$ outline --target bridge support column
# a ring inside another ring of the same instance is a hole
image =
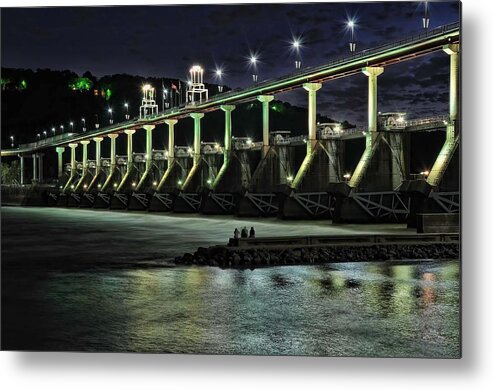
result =
[[[82,167],[82,172],[81,177],[75,189],[75,191],[79,190],[81,185],[82,185],[86,178],[88,173],[88,153],[87,148],[88,150],[88,144],[91,142],[88,140],[83,140],[79,142],[81,144],[83,148]]]
[[[94,137],[93,139],[95,142],[96,151],[95,152],[95,172],[93,178],[90,183],[87,189],[87,191],[91,190],[98,179],[99,176],[101,172],[101,142],[103,141],[103,137]]]
[[[100,173],[101,169],[101,142],[103,141],[103,137],[96,137],[92,139],[95,141],[95,148],[96,146],[95,154],[95,158],[96,170],[95,175],[97,175]]]
[[[18,156],[20,160],[20,184],[23,185],[24,185],[25,177],[24,157],[23,155],[22,155],[18,155]]]
[[[151,170],[153,162],[152,136],[152,132],[156,126],[153,125],[144,125],[143,127],[146,131],[146,158],[145,171],[143,175],[136,188],[136,191],[140,190],[140,189],[147,179]]]
[[[372,158],[375,148],[375,142],[378,135],[377,130],[377,119],[378,115],[377,100],[377,77],[384,72],[384,67],[365,67],[362,71],[368,78],[368,132],[366,136],[366,148],[348,184],[353,188],[358,186],[361,181]]]
[[[303,86],[304,89],[308,91],[308,135],[307,150],[307,154],[311,154],[316,142],[316,133],[317,129],[316,118],[316,92],[322,87],[322,83],[305,83]]]
[[[311,163],[313,157],[313,153],[317,140],[316,131],[317,133],[316,114],[316,92],[322,87],[322,83],[304,83],[303,87],[308,93],[308,132],[307,149],[305,158],[292,183],[292,188],[297,188],[301,182],[307,171]]]
[[[168,159],[167,168],[156,190],[160,191],[162,187],[165,183],[167,179],[171,172],[171,170],[175,160],[175,151],[174,130],[174,126],[178,121],[175,119],[168,119],[164,121],[168,126]]]
[[[229,165],[231,156],[232,126],[232,112],[236,107],[233,105],[222,105],[221,108],[225,113],[225,129],[224,140],[223,159],[223,163],[221,168],[213,183],[212,187],[214,189],[224,175]]]
[[[110,171],[105,182],[102,187],[102,191],[105,191],[111,184],[116,168],[116,138],[120,135],[116,133],[115,133],[107,135],[110,139]]]
[[[33,171],[32,182],[34,185],[37,181],[38,183],[38,175],[37,160],[37,156],[36,154],[32,154],[33,164]]]
[[[275,97],[271,95],[261,95],[256,98],[262,103],[262,118],[263,140],[262,155],[262,159],[267,154],[269,147],[269,104]]]
[[[458,115],[459,93],[459,44],[451,44],[444,47],[443,49],[450,57],[450,71],[449,94],[449,123],[447,127],[447,138],[455,138],[455,126],[457,119]]]
[[[69,179],[65,185],[65,186],[62,191],[66,191],[72,184],[75,178],[77,173],[76,154],[76,149],[78,145],[77,143],[70,143],[69,146],[71,149],[71,159],[70,166],[71,171]]]
[[[201,153],[201,125],[200,120],[204,117],[204,113],[191,113],[190,115],[194,120],[194,134],[193,157],[193,165],[197,165],[200,159]]]
[[[450,56],[450,73],[449,96],[449,119],[446,130],[446,140],[435,162],[434,163],[426,180],[428,184],[435,187],[439,184],[448,165],[451,160],[458,145],[458,140],[456,128],[459,107],[458,106],[460,97],[459,96],[459,44],[450,44],[443,47],[443,50]]]
[[[58,156],[58,178],[59,180],[62,178],[63,174],[63,153],[65,149],[64,147],[56,147],[56,151]]]
[[[127,135],[127,169],[125,174],[120,184],[117,189],[117,192],[120,192],[123,188],[126,183],[131,172],[133,167],[133,135],[136,131],[137,130],[130,129],[128,130],[124,130],[124,131]]]
[[[200,120],[204,117],[204,113],[191,113],[190,115],[194,120],[194,136],[193,159],[193,165],[182,187],[183,191],[187,188],[197,169],[198,169],[198,165],[201,157],[201,131]]]
[[[43,158],[44,154],[42,153],[37,153],[38,163],[38,182],[41,183],[43,182]]]

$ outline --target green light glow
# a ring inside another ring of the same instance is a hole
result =
[[[27,88],[27,84],[26,80],[21,80],[19,84],[19,89],[24,90]]]
[[[93,83],[89,78],[83,77],[79,77],[72,81],[69,85],[70,88],[74,90],[83,91],[88,91],[92,88],[93,84]]]
[[[105,91],[105,99],[108,100],[111,98],[112,94],[112,90],[108,88]]]

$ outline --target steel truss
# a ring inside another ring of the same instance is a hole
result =
[[[409,214],[411,200],[409,196],[400,194],[392,191],[385,192],[353,193],[350,196],[363,210],[373,218],[378,219],[382,219],[389,218],[398,222],[404,222],[407,218]]]
[[[87,192],[85,192],[84,194],[83,192],[83,197],[84,197],[92,204],[94,204],[95,200],[95,195],[91,193]]]
[[[114,195],[115,198],[118,199],[126,208],[128,205],[128,195],[124,193],[119,193],[115,192]]]
[[[289,195],[312,216],[321,216],[327,213],[329,217],[332,217],[335,207],[335,197],[331,195],[326,192],[319,192],[299,193],[293,192]]]
[[[194,211],[199,212],[202,202],[202,194],[194,193],[188,193],[180,192],[178,196],[184,200],[191,208]]]
[[[109,206],[110,204],[110,194],[105,193],[101,192],[100,192],[96,195],[103,200],[103,202]]]
[[[139,193],[133,192],[132,195],[132,197],[136,199],[146,210],[149,204],[149,199],[146,193]]]
[[[431,192],[429,198],[439,205],[446,213],[460,213],[460,192]]]
[[[172,209],[173,205],[173,197],[168,193],[156,193],[158,192],[154,193],[154,198],[155,198],[167,208],[170,209]]]
[[[235,198],[233,194],[229,193],[217,193],[211,192],[210,191],[209,196],[220,208],[226,212],[232,212],[234,211],[236,207]]]
[[[255,193],[246,193],[245,196],[263,215],[273,215],[277,214],[279,210],[278,206],[274,204],[274,200],[276,197],[276,195],[272,193],[263,194]]]

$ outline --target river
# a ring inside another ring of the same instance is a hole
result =
[[[223,270],[211,267],[175,267],[169,259],[202,246],[224,243],[236,227],[255,226],[258,235],[335,234],[405,231],[404,226],[335,226],[325,221],[311,222],[278,221],[273,219],[239,220],[232,217],[207,217],[71,209],[3,207],[2,212],[2,348],[23,350],[199,353],[222,354],[423,357],[455,358],[460,356],[460,267],[457,261],[440,262],[434,261],[383,263],[349,263],[318,266],[290,266],[244,270]]]

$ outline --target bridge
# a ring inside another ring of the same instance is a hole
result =
[[[94,207],[217,214],[234,213],[241,216],[280,216],[284,218],[331,218],[340,222],[405,221],[417,212],[459,212],[459,62],[460,26],[457,22],[420,33],[401,40],[339,58],[317,67],[307,67],[277,79],[263,81],[243,90],[235,90],[198,100],[192,98],[184,105],[159,112],[145,90],[141,115],[137,118],[81,133],[61,134],[0,152],[2,157],[19,156],[21,169],[20,183],[25,186],[25,158],[33,157],[32,193],[42,194],[44,204],[74,207]],[[450,91],[449,114],[438,117],[408,120],[398,113],[379,114],[377,104],[377,81],[384,73],[385,67],[442,50],[450,59]],[[364,128],[326,130],[316,123],[316,92],[328,81],[361,73],[368,77],[368,125]],[[269,105],[276,94],[301,87],[307,91],[308,104],[307,135],[295,137],[271,131],[269,124]],[[409,171],[410,136],[419,131],[445,131],[444,143],[430,171],[417,178]],[[232,114],[236,105],[256,100],[262,102],[262,140],[238,139],[233,136]],[[224,145],[202,142],[201,119],[213,110],[222,110],[224,114]],[[174,145],[174,125],[187,117],[194,120],[194,141],[191,149]],[[344,143],[359,139],[364,140],[364,150],[353,173],[344,171]],[[43,187],[43,153],[54,152],[58,154],[58,183],[56,187]],[[155,127],[164,124],[168,126],[168,145],[162,150],[153,150],[152,133]],[[144,153],[134,153],[132,136],[143,129],[146,133],[146,148]],[[116,139],[122,134],[126,136],[127,156],[116,156]],[[109,158],[101,157],[101,142],[110,139],[111,151]],[[70,161],[66,167],[63,157],[66,146],[70,147]],[[95,143],[94,160],[89,159],[87,146]],[[82,161],[76,161],[76,149],[82,145]],[[305,149],[302,157],[297,159],[301,147]]]

